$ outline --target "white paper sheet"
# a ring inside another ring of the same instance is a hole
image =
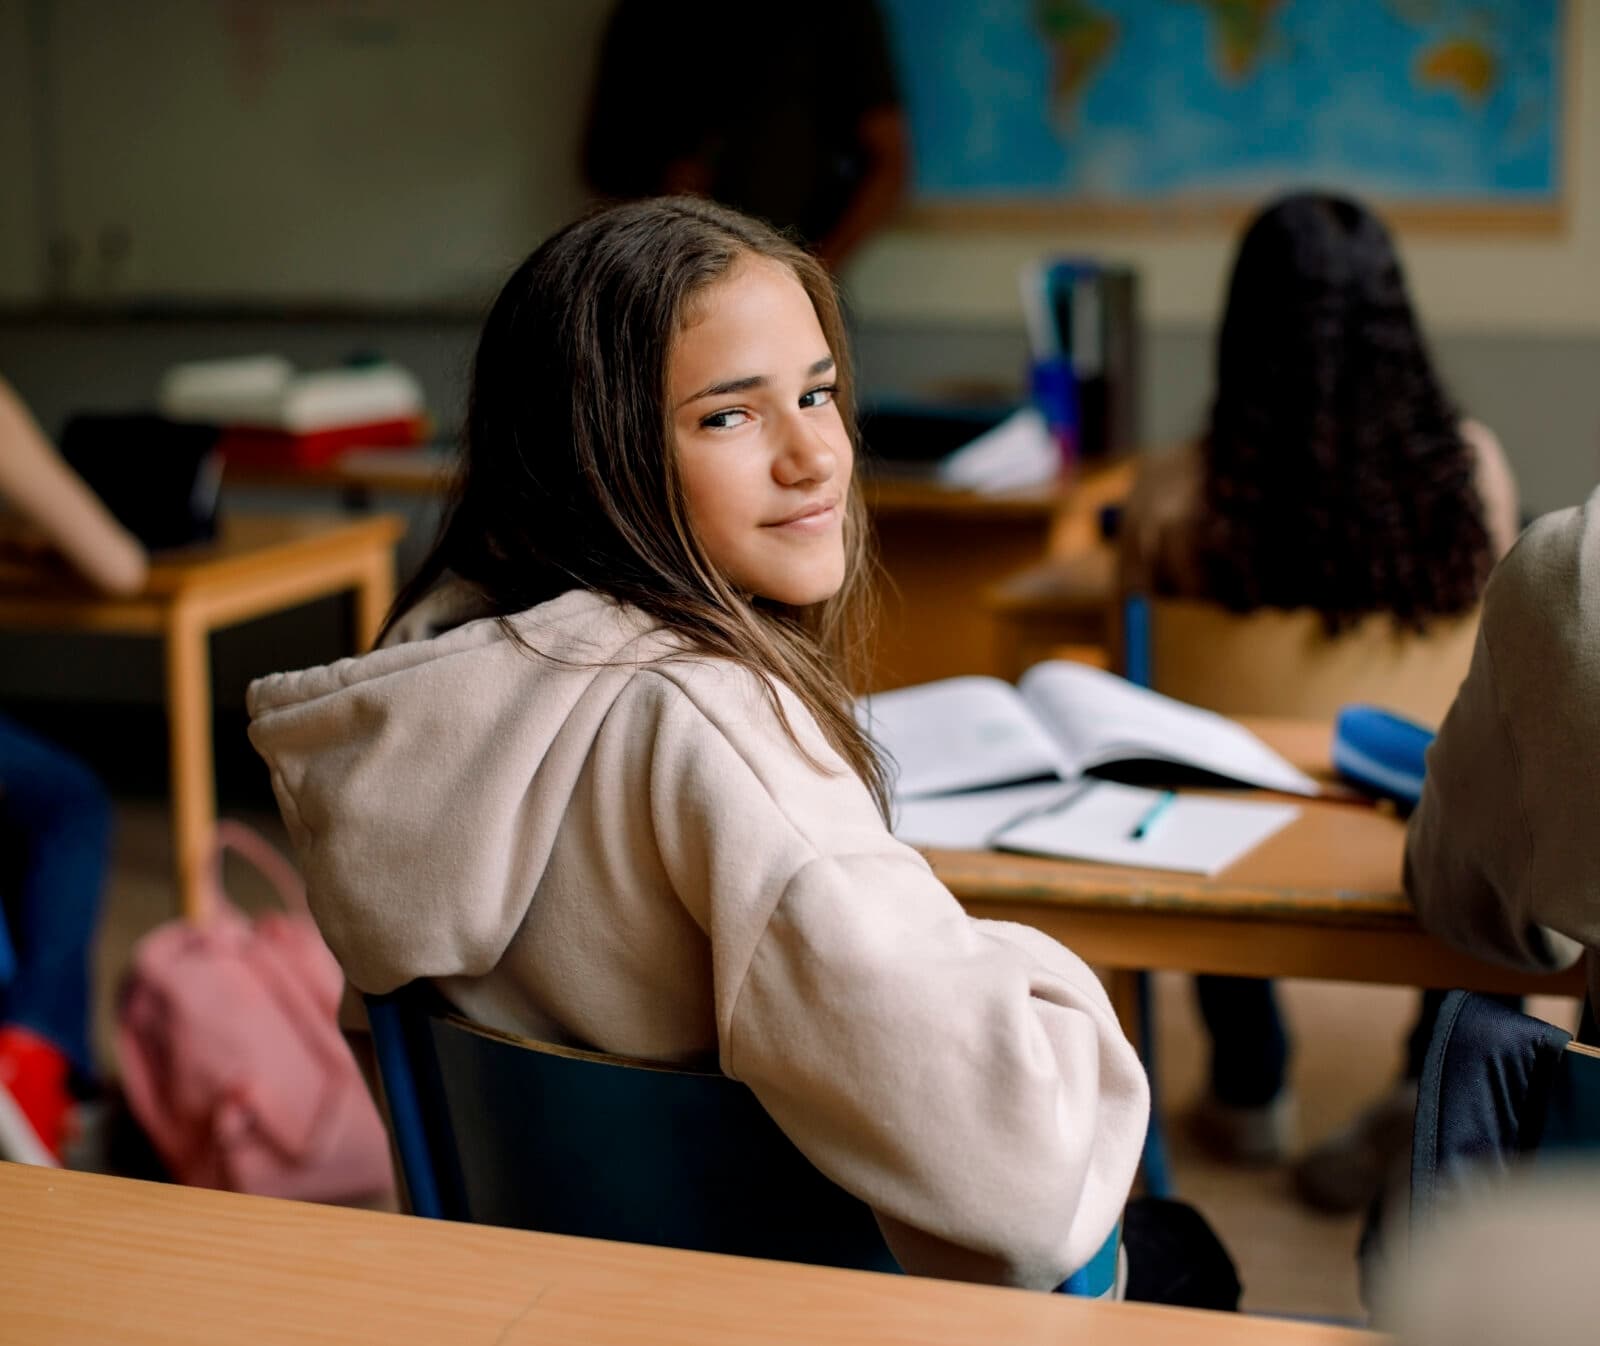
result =
[[[986,849],[992,837],[1009,823],[1036,808],[1047,805],[1079,788],[1079,784],[1055,781],[926,798],[896,800],[894,835],[911,845],[955,849]]]
[[[1224,799],[1180,793],[1142,839],[1129,835],[1165,792],[1102,781],[1054,811],[1034,816],[1004,830],[993,842],[997,848],[1121,865],[1215,875],[1292,821],[1301,812],[1296,805]]]

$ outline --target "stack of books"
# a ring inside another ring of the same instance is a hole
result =
[[[385,362],[303,372],[279,356],[261,356],[185,363],[174,366],[163,376],[158,395],[159,410],[172,421],[214,424],[222,430],[218,446],[225,461],[250,466],[315,467],[353,448],[409,448],[425,441],[430,431],[422,391],[414,376],[399,366]]]

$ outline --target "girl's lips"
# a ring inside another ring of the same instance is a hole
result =
[[[810,531],[823,529],[833,523],[838,514],[838,501],[826,501],[813,504],[783,519],[764,525],[769,528],[783,528]]]

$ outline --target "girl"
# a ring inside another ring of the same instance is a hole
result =
[[[637,1058],[715,1065],[745,1083],[819,1169],[872,1205],[902,1266],[921,1273],[1050,1289],[1095,1252],[1122,1211],[1148,1119],[1147,1083],[1096,979],[1073,954],[1028,928],[968,919],[921,858],[885,830],[885,771],[854,718],[844,668],[859,648],[867,536],[857,484],[849,364],[836,297],[821,265],[762,225],[701,200],[671,198],[615,207],[568,227],[544,243],[509,281],[489,315],[475,360],[463,478],[435,549],[397,601],[380,651],[357,660],[261,680],[251,690],[252,738],[267,760],[323,932],[357,988],[379,993],[424,976],[475,1021],[521,1034]]]
[[[1272,203],[1249,226],[1236,257],[1217,353],[1216,392],[1206,433],[1195,448],[1151,463],[1137,481],[1121,526],[1123,584],[1130,591],[1213,600],[1241,613],[1265,607],[1316,609],[1331,634],[1371,613],[1390,613],[1401,628],[1424,631],[1431,619],[1470,612],[1478,603],[1491,566],[1514,542],[1518,527],[1517,491],[1495,435],[1454,408],[1431,363],[1390,234],[1373,214],[1351,198],[1299,193]],[[1214,1043],[1210,1087],[1196,1118],[1201,1137],[1223,1155],[1258,1160],[1280,1158],[1289,1144],[1290,1098],[1285,1086],[1288,1045],[1270,982],[1201,977],[1198,998]],[[1409,1144],[1410,1110],[1437,999],[1432,996],[1409,1046],[1406,1076],[1396,1090],[1299,1167],[1301,1193],[1319,1207],[1356,1210],[1374,1195],[1390,1153]]]
[[[1369,613],[1390,613],[1405,627],[1422,630],[1430,619],[1474,609],[1492,564],[1511,547],[1519,527],[1516,487],[1497,440],[1485,426],[1459,415],[1436,374],[1408,295],[1397,252],[1383,222],[1354,200],[1323,194],[1297,194],[1271,204],[1250,224],[1236,256],[1217,352],[1216,388],[1208,428],[1197,446],[1146,465],[1128,502],[1121,529],[1123,579],[1129,590],[1213,600],[1239,612],[1265,607],[1316,608],[1332,632]]]

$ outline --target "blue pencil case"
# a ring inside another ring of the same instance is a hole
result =
[[[1425,753],[1435,736],[1435,731],[1397,714],[1373,706],[1356,704],[1342,708],[1336,720],[1332,748],[1332,764],[1339,774],[1362,789],[1393,800],[1407,808],[1414,807],[1421,795],[1425,766]]]

